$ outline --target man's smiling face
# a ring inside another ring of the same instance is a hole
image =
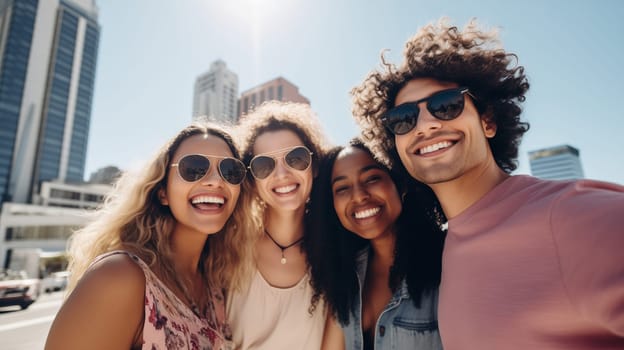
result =
[[[475,170],[486,165],[492,156],[487,139],[493,137],[496,133],[495,125],[489,125],[480,116],[470,97],[464,94],[464,109],[458,117],[452,120],[441,120],[434,117],[426,108],[426,101],[418,105],[420,109],[416,125],[412,130],[403,135],[395,135],[395,142],[397,150],[402,162],[412,177],[426,184],[432,185],[451,181],[472,173],[479,174]],[[440,91],[459,87],[454,83],[442,82],[428,78],[418,78],[408,82],[397,94],[394,105],[398,106],[405,103],[420,100]]]

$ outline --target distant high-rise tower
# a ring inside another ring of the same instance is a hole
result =
[[[67,182],[82,182],[83,178],[89,130],[100,27],[98,23],[98,9],[94,0],[0,0],[0,202],[10,201],[21,203],[30,202],[43,181],[56,180]]]
[[[584,177],[579,155],[579,150],[569,145],[562,145],[560,146],[552,147],[529,152],[530,166],[533,176],[545,179],[557,180],[572,179],[579,179]]]
[[[269,81],[243,92],[239,100],[239,116],[246,113],[263,102],[273,100],[304,103],[310,104],[310,101],[299,93],[298,87],[282,77],[277,78]]]
[[[122,175],[122,170],[114,166],[107,166],[97,170],[91,174],[89,179],[89,183],[94,184],[112,184]]]
[[[228,69],[225,62],[220,59],[212,63],[208,72],[201,75],[196,79],[194,89],[193,112],[193,117],[206,116],[215,121],[229,123],[235,123],[237,119],[238,78],[236,74]]]

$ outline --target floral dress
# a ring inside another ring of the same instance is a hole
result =
[[[141,267],[145,275],[146,284],[145,289],[145,319],[143,327],[143,344],[141,349],[154,350],[227,350],[232,349],[232,336],[229,326],[225,320],[225,303],[223,291],[208,289],[209,299],[208,307],[203,315],[198,315],[177,297],[152,271],[146,263],[136,256],[124,251],[115,251],[98,257],[96,261],[113,254],[127,254]]]

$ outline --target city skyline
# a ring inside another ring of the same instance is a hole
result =
[[[624,43],[618,38],[624,31],[624,3],[603,0],[599,5],[580,1],[556,1],[544,3],[532,0],[523,3],[487,0],[477,7],[458,1],[441,1],[428,3],[391,1],[384,4],[385,15],[373,4],[360,4],[354,1],[333,2],[322,0],[317,2],[268,0],[236,0],[220,4],[190,0],[182,0],[175,3],[161,2],[156,6],[144,0],[127,3],[99,2],[102,31],[86,175],[109,164],[125,169],[136,168],[178,129],[186,126],[191,115],[193,80],[215,60],[221,59],[238,75],[240,92],[280,75],[297,85],[302,95],[309,97],[313,109],[320,117],[325,132],[334,143],[344,143],[359,132],[350,115],[350,89],[359,84],[370,70],[380,66],[380,51],[386,47],[388,61],[399,63],[404,43],[418,28],[447,15],[451,22],[461,27],[474,16],[484,28],[498,28],[504,49],[518,55],[518,63],[525,67],[531,85],[521,117],[532,125],[520,147],[518,173],[530,174],[528,151],[567,143],[581,150],[586,177],[624,184],[624,166],[618,151],[624,147],[624,119],[619,107],[619,82],[624,76],[624,68],[618,62],[624,51]]]

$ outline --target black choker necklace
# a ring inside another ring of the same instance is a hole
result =
[[[286,264],[287,261],[284,255],[284,251],[289,248],[299,243],[303,240],[303,236],[294,242],[286,246],[284,246],[280,245],[277,241],[276,242],[269,232],[266,229],[264,230],[266,234],[271,240],[271,241],[281,249],[281,261],[280,259],[281,264]]]

